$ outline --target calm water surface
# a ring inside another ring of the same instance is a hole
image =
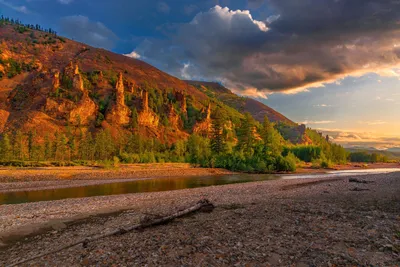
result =
[[[0,193],[0,205],[5,204],[15,204],[31,202],[48,201],[72,198],[79,198],[133,193],[154,192],[177,190],[202,187],[259,181],[264,181],[278,179],[321,178],[326,178],[344,176],[351,174],[352,176],[359,175],[385,173],[400,171],[400,169],[372,169],[368,170],[344,171],[335,171],[319,174],[284,175],[262,174],[252,175],[246,174],[230,175],[182,177],[159,178],[139,180],[124,182],[118,182],[105,184],[82,186],[67,188],[52,189],[25,191],[18,192]]]

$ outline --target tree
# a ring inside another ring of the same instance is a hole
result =
[[[211,141],[211,149],[213,153],[218,154],[222,153],[226,151],[226,144],[224,136],[223,127],[224,129],[224,118],[222,112],[220,108],[216,108],[213,118],[212,124]]]
[[[79,144],[79,155],[80,159],[85,160],[93,160],[94,158],[94,143],[92,135],[89,131],[81,140]]]
[[[202,137],[196,134],[192,134],[189,138],[188,140],[188,144],[187,144],[189,155],[189,159],[190,163],[195,164],[199,164],[202,166],[209,166],[209,160],[211,156],[210,144],[209,139],[205,138]]]
[[[238,144],[238,148],[246,153],[251,153],[252,148],[255,142],[255,122],[253,118],[250,113],[246,112],[245,115],[244,119],[242,119],[241,125],[239,129],[238,130],[238,136],[239,140]]]
[[[28,135],[28,154],[29,160],[32,160],[35,152],[36,147],[35,144],[36,132],[31,130],[30,130],[27,135]]]
[[[113,139],[109,130],[102,130],[96,135],[95,140],[95,154],[97,159],[104,160],[110,160],[114,156],[115,150],[115,144]]]
[[[11,156],[11,147],[9,135],[6,133],[5,133],[2,138],[0,145],[0,151],[1,159],[4,160],[10,160]]]
[[[178,158],[178,159],[182,158],[185,154],[186,150],[186,142],[182,140],[178,140],[173,146],[173,152]]]
[[[13,146],[14,158],[18,159],[19,160],[23,160],[24,158],[24,138],[25,140],[23,133],[19,130],[16,131],[14,138],[14,142]]]
[[[47,133],[44,139],[44,156],[45,160],[48,160],[52,158],[52,144],[48,134]]]
[[[132,129],[137,129],[138,127],[138,113],[135,107],[132,109],[131,118],[131,125]]]
[[[265,116],[264,119],[261,132],[261,137],[263,140],[266,147],[268,153],[275,155],[277,155],[281,154],[282,150],[282,144],[284,140],[280,133],[275,129],[273,125],[269,120],[267,116]]]

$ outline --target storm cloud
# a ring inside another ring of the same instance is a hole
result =
[[[139,45],[135,50],[141,57],[169,72],[180,77],[184,74],[186,78],[220,81],[237,92],[253,94],[280,92],[291,93],[332,82],[350,75],[356,76],[371,72],[387,75],[399,75],[394,69],[400,67],[400,1],[386,0],[314,0],[308,1],[286,0],[268,0],[263,4],[268,6],[270,13],[263,18],[254,19],[250,11],[242,10],[233,11],[228,8],[216,6],[205,12],[198,13],[189,23],[176,25],[164,40],[146,40],[146,45]],[[264,1],[251,1],[258,5]]]

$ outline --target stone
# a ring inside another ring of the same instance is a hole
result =
[[[178,128],[182,126],[182,123],[180,117],[176,111],[173,105],[171,103],[169,106],[169,110],[168,117],[170,125],[175,128]]]
[[[175,93],[175,98],[179,103],[180,101],[181,106],[181,110],[186,114],[187,110],[187,107],[186,96],[183,92],[177,91]]]
[[[129,108],[126,106],[125,101],[125,93],[124,95],[125,90],[124,86],[123,77],[122,73],[119,73],[117,82],[115,87],[116,93],[116,99],[111,108],[107,113],[106,118],[107,121],[113,124],[124,125],[125,125],[129,124],[130,120],[130,116],[131,112]]]
[[[54,74],[52,84],[53,90],[55,90],[59,88],[60,86],[60,72],[58,71],[57,70]]]
[[[7,110],[0,109],[0,132],[4,132],[5,127],[7,122],[10,115],[10,112],[6,111]]]
[[[139,125],[144,126],[153,127],[157,127],[159,124],[159,118],[154,112],[149,109],[148,102],[148,93],[145,89],[142,92],[142,110],[138,115],[138,121]]]
[[[82,92],[86,91],[85,90],[84,87],[83,80],[79,72],[78,64],[77,66],[76,64],[73,79],[73,88]]]
[[[203,136],[209,136],[209,135],[211,131],[212,122],[211,121],[211,105],[209,104],[205,112],[206,112],[206,117],[204,121],[197,123],[196,124],[194,127],[193,132],[199,134]]]
[[[69,121],[73,124],[78,125],[87,125],[95,116],[97,111],[97,107],[96,105],[86,92],[78,104],[76,108],[73,109],[70,113],[69,117],[70,117]]]

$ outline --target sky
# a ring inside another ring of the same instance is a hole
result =
[[[33,24],[40,23],[43,27],[55,29],[60,35],[145,61],[178,78],[220,82],[236,93],[258,99],[293,120],[329,134],[335,142],[351,146],[373,146],[381,149],[400,145],[400,0],[181,0],[165,1],[97,0],[0,0],[0,13]]]

